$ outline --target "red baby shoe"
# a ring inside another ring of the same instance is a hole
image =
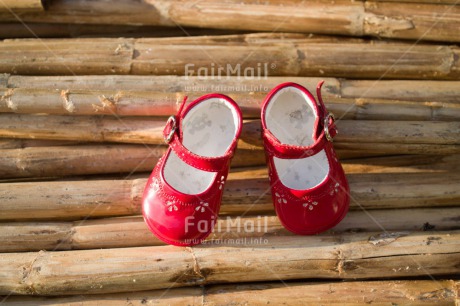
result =
[[[189,246],[201,243],[212,231],[216,221],[220,206],[225,182],[228,174],[231,159],[236,148],[242,125],[242,118],[241,111],[236,103],[229,97],[219,94],[210,94],[201,97],[191,103],[184,109],[185,99],[177,115],[169,118],[163,133],[165,140],[169,145],[168,149],[158,162],[147,182],[143,195],[142,205],[144,219],[150,230],[160,239],[169,244],[180,246]]]
[[[264,102],[261,110],[262,128],[262,136],[266,153],[273,201],[277,215],[285,228],[294,233],[304,235],[319,233],[333,227],[343,219],[349,209],[349,186],[343,170],[332,145],[333,138],[337,132],[334,122],[334,116],[328,112],[322,100],[320,91],[323,81],[317,86],[317,93],[320,104],[318,105],[311,93],[303,87],[294,83],[286,83],[278,85],[269,93]]]

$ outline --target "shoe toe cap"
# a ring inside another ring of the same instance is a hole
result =
[[[197,210],[192,207],[186,207],[173,203],[169,203],[155,197],[144,198],[143,203],[142,202],[144,219],[150,230],[161,240],[169,244],[186,246],[198,244],[207,237],[212,230],[215,223],[215,218],[213,213],[209,210],[202,212],[198,215]]]

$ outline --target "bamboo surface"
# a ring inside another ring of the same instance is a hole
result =
[[[86,305],[105,305],[124,306],[128,302],[132,305],[137,305],[163,303],[169,305],[225,305],[229,303],[237,305],[255,305],[278,304],[300,305],[320,303],[324,304],[345,306],[370,304],[375,305],[425,305],[429,304],[444,305],[454,305],[459,301],[456,293],[459,288],[459,282],[452,280],[427,281],[421,280],[399,281],[388,280],[384,281],[323,282],[314,283],[308,282],[262,283],[211,285],[199,287],[178,288],[167,290],[157,290],[127,293],[92,295],[83,295],[63,297],[25,297],[13,296],[4,301],[4,305],[25,306],[40,304],[49,306],[65,305],[69,306]]]
[[[2,204],[2,212],[0,219],[4,221],[19,220],[40,220],[92,218],[99,217],[132,215],[141,213],[140,202],[147,178],[138,178],[122,180],[91,180],[90,185],[86,180],[13,183],[6,183],[0,184],[0,200]],[[456,172],[438,173],[363,173],[347,174],[351,191],[351,209],[375,209],[423,207],[435,207],[454,206],[458,204],[460,199],[460,183],[459,176]],[[244,214],[273,214],[273,207],[266,170],[256,171],[251,169],[235,172],[230,175],[224,191],[221,210],[221,214],[239,215]]]
[[[0,93],[0,304],[13,305],[268,305],[460,305],[460,71],[460,4],[455,0],[317,0],[309,1],[207,0],[195,2],[176,0],[91,0],[0,0]],[[228,95],[240,105],[244,118],[243,130],[224,191],[216,227],[204,243],[190,248],[166,245],[149,231],[141,214],[141,201],[148,175],[167,148],[161,135],[167,117],[176,113],[185,95],[191,101],[211,91]],[[297,82],[316,95],[316,85],[324,79],[322,94],[329,111],[334,112],[339,133],[333,141],[350,186],[350,210],[339,224],[324,233],[308,236],[295,235],[286,230],[275,213],[261,138],[260,107],[270,89],[284,82]]]
[[[41,147],[53,147],[57,146],[76,145],[81,144],[74,141],[63,141],[32,139],[24,139],[0,138],[0,149],[18,149],[22,148]]]
[[[145,145],[114,144],[98,145],[79,145],[57,146],[31,147],[19,149],[0,150],[0,177],[4,179],[9,178],[32,177],[59,177],[75,175],[83,175],[117,173],[133,174],[131,173],[151,171],[158,160],[166,151],[166,145],[149,146]],[[265,164],[265,156],[263,150],[251,150],[239,149],[233,158],[231,165],[235,167],[259,166]]]
[[[166,147],[162,145],[153,146],[118,144],[110,144],[78,145],[71,142],[64,146],[59,140],[55,145],[52,140],[42,142],[34,140],[27,141],[6,139],[4,143],[0,145],[7,149],[0,149],[0,175],[1,179],[28,177],[60,177],[74,175],[109,174],[128,174],[151,171],[159,158],[164,154]],[[459,155],[432,155],[428,156],[422,155],[401,155],[396,157],[388,156],[377,158],[355,158],[351,160],[343,160],[342,165],[347,173],[422,172],[439,172],[449,170],[454,171],[459,169]],[[238,149],[231,163],[231,167],[250,167],[266,165],[264,150],[254,150]],[[344,159],[350,154],[347,150],[339,150],[338,155]],[[108,158],[111,162],[107,163]]]
[[[231,76],[207,78],[175,76],[104,75],[76,76],[33,76],[0,74],[0,85],[5,88],[36,89],[49,89],[95,91],[103,89],[110,91],[149,91],[171,93],[213,92],[217,91],[229,94],[237,92],[251,94],[251,92],[267,92],[277,85],[287,81],[286,77],[271,77],[256,79],[247,79]],[[460,81],[410,80],[359,80],[318,77],[302,77],[290,76],[288,80],[301,84],[309,89],[316,96],[315,88],[321,80],[325,81],[322,91],[323,97],[328,98],[332,97],[381,99],[426,102],[459,102],[460,88]]]
[[[3,114],[0,117],[0,138],[15,138],[61,140],[88,142],[109,142],[141,144],[164,144],[162,132],[166,120],[162,118],[129,117],[121,118],[88,116],[84,118],[71,116]],[[435,149],[448,146],[449,153],[458,153],[460,141],[460,122],[408,121],[359,120],[340,120],[336,122],[339,132],[335,139],[337,144],[348,143],[347,149],[358,150],[366,150],[362,147],[362,143],[383,144],[383,149],[387,143],[387,148],[392,148],[394,144],[415,144],[421,148],[425,148],[422,154],[429,154],[430,145],[435,145]],[[247,120],[244,124],[242,134],[239,141],[239,148],[246,149],[262,148],[260,136],[260,120]]]
[[[78,249],[119,248],[164,245],[162,241],[155,237],[147,228],[141,216],[132,217],[90,220],[82,220],[71,222],[13,222],[0,224],[0,253],[48,250],[52,251]],[[355,211],[349,212],[343,221],[329,231],[329,233],[350,232],[405,231],[425,231],[430,228],[442,231],[460,229],[460,207],[444,208],[443,209],[429,208],[396,209],[374,210],[370,213],[363,211]],[[276,216],[269,216],[225,217],[221,216],[213,232],[207,239],[208,243],[226,239],[261,238],[265,239],[272,236],[280,236],[293,235],[282,226]],[[251,232],[244,231],[245,227],[255,229]],[[410,214],[411,218],[407,218]]]
[[[97,91],[102,89],[114,91],[118,90],[129,91],[155,91],[168,93],[204,91],[209,92],[219,91],[224,93],[245,92],[267,92],[277,85],[286,81],[285,77],[268,76],[257,79],[247,79],[230,76],[226,76],[211,78],[206,78],[179,76],[106,75],[76,76],[35,76],[0,74],[0,85],[5,88],[45,89],[52,88],[64,90],[76,90]],[[368,98],[424,102],[428,101],[439,102],[459,102],[460,86],[458,81],[412,80],[359,80],[318,77],[301,77],[291,76],[288,80],[304,85],[316,96],[315,88],[321,80],[325,81],[322,91],[323,97]]]
[[[53,23],[34,23],[28,22],[26,28],[16,20],[16,23],[12,22],[8,23],[2,23],[0,29],[0,38],[4,39],[33,38],[37,36],[41,38],[68,38],[107,37],[166,37],[187,36],[220,35],[241,34],[245,32],[240,31],[217,29],[211,29],[191,28],[181,29],[177,27],[144,26],[128,25],[75,24],[63,23],[65,24]]]
[[[205,69],[209,75],[216,75],[212,71],[224,63],[222,75],[236,74],[233,69],[240,69],[240,76],[306,76],[384,79],[457,79],[460,75],[460,63],[457,59],[460,52],[455,46],[382,42],[353,39],[316,38],[301,34],[248,34],[241,35],[168,38],[118,39],[103,38],[85,39],[51,39],[3,40],[0,44],[0,72],[6,73],[36,75],[132,74],[145,75],[182,75],[197,76],[200,68]],[[374,58],[380,59],[377,63]]]
[[[358,233],[303,237],[285,236],[266,238],[267,243],[253,242],[235,248],[230,242],[212,245],[204,245],[192,248],[179,248],[172,246],[162,246],[118,249],[88,250],[54,252],[8,253],[0,254],[3,280],[0,286],[0,294],[24,294],[57,295],[88,294],[137,291],[214,283],[218,283],[320,278],[331,279],[367,279],[391,277],[411,277],[429,275],[439,277],[444,275],[460,273],[459,262],[460,239],[458,231],[413,233],[401,232],[381,234],[377,233]]]
[[[207,92],[176,92],[128,91],[116,90],[116,91],[52,89],[5,88],[0,90],[0,113],[13,113],[28,114],[41,113],[61,115],[99,115],[132,116],[166,116],[177,113],[178,107],[186,95],[191,102]],[[374,120],[431,120],[446,121],[460,118],[460,103],[450,102],[425,102],[382,99],[356,98],[341,98],[333,96],[327,98],[327,104],[328,110],[334,113],[338,118],[345,119]],[[260,107],[267,93],[263,92],[238,93],[234,92],[224,92],[239,104],[245,118],[260,118]]]
[[[4,14],[8,15],[12,12],[36,12],[43,13],[44,9],[44,3],[47,1],[41,0],[2,0],[0,3],[0,14]],[[18,20],[13,20],[16,21]]]
[[[26,22],[107,24],[114,25],[126,24],[175,26],[174,25],[251,31],[316,33],[355,36],[369,35],[379,37],[432,40],[439,41],[456,42],[460,40],[457,30],[460,24],[460,9],[455,5],[430,4],[363,1],[350,2],[346,1],[320,1],[308,2],[271,0],[263,3],[253,0],[222,2],[211,0],[185,4],[181,1],[152,1],[133,4],[126,0],[118,1],[116,5],[107,6],[104,1],[72,1],[56,0],[51,2],[46,12],[21,13],[20,17]],[[2,13],[0,17],[3,22],[16,21],[10,13]],[[441,3],[447,2],[451,4],[453,0],[442,0]],[[435,0],[422,1],[440,3]]]

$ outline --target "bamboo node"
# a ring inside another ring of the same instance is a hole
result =
[[[359,107],[364,107],[369,104],[367,100],[362,98],[358,98],[357,100],[356,98],[356,102],[355,105]]]
[[[410,30],[415,28],[414,24],[411,20],[402,18],[396,19],[398,18],[390,18],[382,16],[377,16],[373,14],[366,14],[364,21],[365,34],[373,34],[385,36],[394,36],[394,32]]]
[[[200,281],[203,282],[206,280],[205,276],[203,275],[199,266],[197,258],[192,248],[190,247],[186,247],[186,249],[191,255],[193,259],[193,270],[195,274],[199,277],[200,277]]]
[[[98,97],[100,102],[102,106],[99,106],[95,104],[92,104],[93,108],[95,112],[104,112],[108,110],[112,113],[116,113],[116,104],[121,97],[121,93],[117,93],[113,98],[109,96],[109,98],[104,95],[102,95]]]
[[[343,253],[340,249],[339,251],[338,249],[337,258],[338,259],[336,271],[338,272],[339,276],[342,276],[344,272],[344,262]]]
[[[61,92],[61,96],[63,100],[63,105],[66,110],[70,113],[73,113],[75,110],[75,106],[73,102],[71,101],[70,96],[70,90],[62,90]]]
[[[406,232],[398,232],[390,233],[386,232],[378,235],[376,236],[371,236],[368,241],[375,246],[382,246],[387,245],[397,240],[398,238],[403,237],[409,235],[409,232],[405,231]]]
[[[11,98],[14,93],[14,89],[12,88],[9,89],[8,88],[2,96],[1,95],[0,101],[4,101],[6,104],[8,108],[15,112],[18,108],[18,104],[17,106],[12,100],[12,98]]]
[[[128,44],[126,43],[122,43],[118,44],[118,45],[114,51],[115,56],[116,55],[118,55],[122,52],[120,51],[126,51],[130,50],[130,48]]]
[[[23,273],[21,281],[23,284],[27,285],[27,290],[29,294],[39,294],[33,285],[33,283],[28,283],[30,276],[33,272],[39,273],[41,269],[41,267],[34,267],[34,266],[38,259],[46,253],[46,251],[42,250],[40,250],[35,257],[28,266],[23,266],[22,269],[22,273]]]

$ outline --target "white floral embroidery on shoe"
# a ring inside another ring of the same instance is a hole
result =
[[[337,183],[331,188],[330,195],[334,195],[334,194],[338,193],[340,185],[341,184]]]
[[[173,201],[167,201],[166,206],[167,204],[167,210],[171,212],[174,211],[178,211],[178,207],[176,205]]]
[[[309,199],[306,203],[303,203],[303,207],[308,208],[310,211],[314,209],[314,207],[319,203],[315,201],[313,201]]]
[[[287,199],[286,201],[284,194],[280,194],[277,192],[275,192],[275,195],[277,199],[277,202],[280,203],[286,204],[287,203]]]
[[[160,188],[159,187],[159,183],[157,179],[155,179],[151,182],[150,187],[153,192],[158,192]]]
[[[195,208],[195,210],[200,212],[204,212],[206,208],[207,206],[208,208],[209,204],[210,203],[204,202],[201,201],[199,205]]]
[[[223,176],[221,176],[220,180],[217,181],[217,183],[219,186],[219,190],[223,190],[222,189],[225,183],[225,177]]]

